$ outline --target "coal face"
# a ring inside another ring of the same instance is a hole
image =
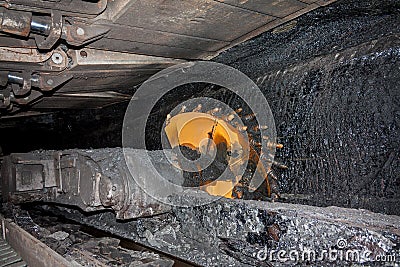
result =
[[[279,142],[285,147],[277,153],[277,158],[289,166],[288,170],[279,172],[281,192],[291,194],[286,197],[292,202],[315,205],[333,205],[366,209],[393,214],[400,214],[400,149],[399,127],[400,71],[400,6],[398,1],[340,1],[330,6],[319,9],[306,15],[287,25],[253,39],[223,53],[215,60],[232,66],[240,70],[253,79],[267,97],[275,118]]]

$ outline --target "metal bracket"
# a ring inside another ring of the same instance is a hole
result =
[[[59,86],[63,84],[73,78],[73,75],[71,74],[53,75],[55,74],[40,74],[40,76],[38,82],[38,87],[43,91],[50,91]]]
[[[2,109],[9,108],[11,102],[20,105],[25,105],[31,103],[43,95],[41,92],[31,90],[32,86],[39,88],[42,91],[50,91],[68,81],[73,78],[73,74],[45,74],[33,75],[29,72],[24,71],[22,74],[12,74],[5,72],[0,73],[0,75],[7,75],[8,79],[8,85],[6,89],[0,94],[1,98],[0,108]],[[4,83],[0,77],[2,84]],[[9,80],[11,76],[13,80]]]
[[[11,102],[15,103],[19,105],[26,105],[31,103],[36,100],[42,96],[42,93],[41,93],[37,91],[31,90],[31,93],[27,96],[23,98],[16,98],[12,93],[11,96]]]
[[[72,25],[65,25],[63,29],[62,39],[66,39],[67,43],[75,46],[81,46],[95,40],[102,38],[105,34],[109,32],[110,28],[105,26],[97,25],[92,25],[86,24],[79,22],[73,22]]]
[[[61,13],[57,11],[51,11],[51,19],[50,34],[46,37],[39,35],[35,35],[35,39],[38,49],[48,50],[52,48],[59,39],[61,39],[63,22]]]
[[[22,96],[28,94],[31,90],[31,73],[29,72],[24,71],[23,73],[22,71],[22,80],[23,78],[22,86],[16,83],[11,84],[12,91],[13,91],[15,96]]]

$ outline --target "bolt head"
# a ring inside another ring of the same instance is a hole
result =
[[[54,52],[51,58],[51,59],[53,63],[58,65],[61,64],[62,64],[63,60],[63,56],[59,53],[58,52]]]
[[[48,79],[47,82],[48,85],[53,85],[54,81],[52,79]]]
[[[85,32],[83,28],[79,27],[78,27],[76,31],[77,35],[81,36],[85,34]]]

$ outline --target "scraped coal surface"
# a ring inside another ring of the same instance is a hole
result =
[[[400,214],[400,136],[399,132],[400,122],[400,2],[396,0],[339,1],[311,12],[280,28],[265,33],[221,54],[214,60],[238,68],[256,82],[268,100],[275,118],[279,141],[285,147],[277,153],[277,158],[288,166],[288,170],[276,170],[280,183],[280,192],[288,194],[284,197],[291,202],[324,206],[331,205],[368,209],[389,214]],[[125,105],[120,105],[92,111],[67,111],[34,118],[28,118],[2,122],[4,136],[0,142],[4,153],[28,151],[36,149],[92,148],[121,146],[121,131]],[[170,109],[167,101],[161,105],[165,108],[155,113],[153,117],[163,120]],[[214,96],[235,104],[236,99],[230,98],[220,91],[215,91]],[[194,88],[189,88],[176,91],[175,100]],[[152,134],[148,143],[155,143]]]

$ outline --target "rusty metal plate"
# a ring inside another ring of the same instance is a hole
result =
[[[20,48],[4,47],[0,47],[0,61],[21,62],[27,62],[38,63],[43,62],[47,60],[51,57],[53,53],[51,52],[44,53],[40,53],[37,49],[27,48]]]
[[[139,69],[162,69],[164,67],[184,62],[183,61],[170,58],[166,58],[133,54],[128,54],[116,52],[91,49],[83,49],[79,50],[74,50],[69,53],[74,60],[74,71],[85,68],[90,67],[97,69],[108,69],[109,66],[112,65],[114,69],[130,69],[134,68]]]
[[[297,11],[306,7],[308,5],[303,2],[296,0],[217,0],[217,1],[243,8],[258,12],[269,15],[281,18]]]
[[[107,0],[90,1],[72,0],[53,1],[31,0],[8,0],[9,4],[15,9],[20,9],[24,10],[28,6],[38,11],[60,10],[65,14],[78,14],[81,16],[89,16],[98,15],[106,9],[107,5]]]
[[[200,0],[196,1],[186,0],[167,0],[163,1],[153,0],[140,0],[134,2],[122,16],[115,21],[117,24],[126,25],[161,31],[225,41],[231,41],[273,20],[274,17],[210,0]]]

